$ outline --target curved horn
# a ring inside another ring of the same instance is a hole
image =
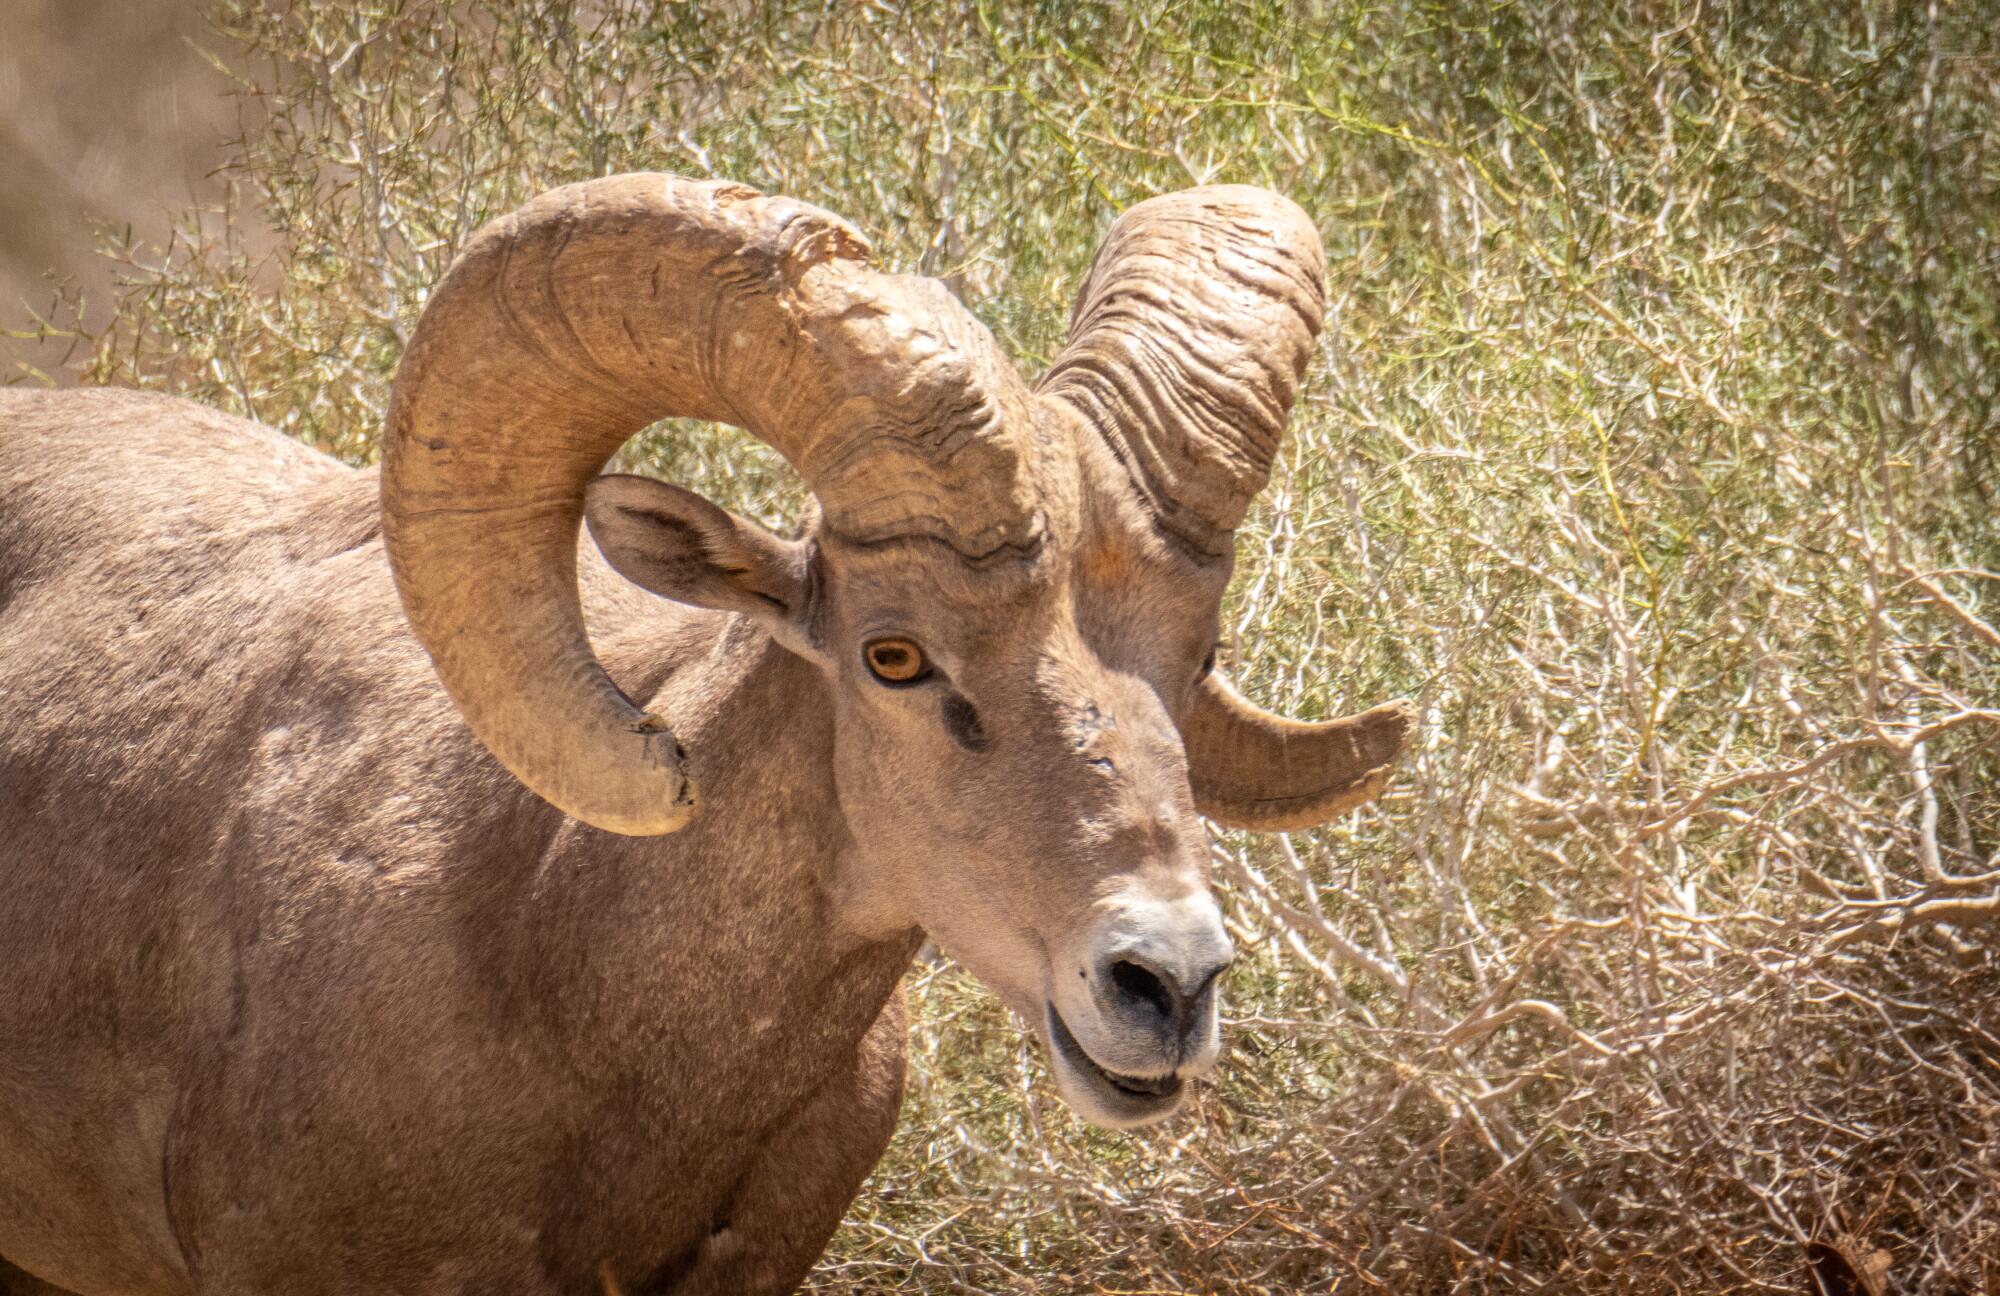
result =
[[[1267,482],[1324,312],[1324,255],[1317,232],[1305,211],[1280,195],[1249,186],[1211,186],[1170,194],[1135,205],[1116,221],[1086,278],[1073,311],[1069,341],[1037,391],[1074,408],[1116,454],[1162,531],[1204,557],[1226,556],[1251,501]],[[1200,813],[1225,826],[1277,831],[1317,825],[1375,796],[1413,723],[1414,710],[1401,701],[1323,724],[1292,721],[1261,710],[1211,673],[1182,727],[1192,789]]]
[[[1268,713],[1241,696],[1219,674],[1209,674],[1182,728],[1196,808],[1222,826],[1267,831],[1284,831],[1317,826],[1373,798],[1387,782],[1393,762],[1415,722],[1415,708],[1407,701],[1391,702],[1348,717],[1326,722],[1300,722]]]
[[[482,742],[523,782],[565,812],[611,831],[650,835],[680,828],[694,808],[679,749],[664,721],[635,707],[606,676],[584,635],[575,554],[585,486],[629,435],[664,417],[691,417],[740,425],[780,450],[821,498],[827,528],[863,540],[923,535],[977,558],[1034,544],[1040,532],[1020,428],[1025,393],[987,334],[938,283],[871,272],[866,244],[848,224],[816,208],[725,183],[631,174],[555,189],[478,231],[431,297],[396,378],[383,452],[383,530],[405,611],[456,704]]]
[[[1324,256],[1314,224],[1296,204],[1264,189],[1227,184],[1193,189],[1140,202],[1118,218],[1092,265],[1072,313],[1069,341],[1037,390],[1074,406],[1117,453],[1164,530],[1202,555],[1225,555],[1252,498],[1266,483],[1324,311]]]

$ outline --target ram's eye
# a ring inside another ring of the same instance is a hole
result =
[[[1212,645],[1201,664],[1197,680],[1205,679],[1212,673],[1216,665],[1218,648]]]
[[[898,638],[886,638],[870,642],[864,649],[865,660],[871,673],[880,681],[887,684],[909,684],[918,682],[930,674],[931,668],[919,646],[910,640]]]

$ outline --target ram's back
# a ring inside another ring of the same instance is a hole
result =
[[[202,1078],[253,1052],[277,1022],[345,1001],[408,989],[430,933],[399,929],[440,906],[380,902],[443,886],[444,863],[467,847],[467,824],[447,811],[455,797],[504,819],[510,784],[467,736],[401,617],[377,532],[375,474],[346,467],[270,430],[181,401],[129,392],[0,393],[0,950],[0,1254],[31,1268],[101,1255],[101,1271],[72,1275],[78,1286],[174,1291],[183,1267],[166,1215],[172,1128]],[[53,1259],[26,1253],[37,1237],[99,1238]],[[288,957],[313,984],[285,984]]]
[[[436,687],[401,622],[377,534],[373,479],[264,428],[181,401],[126,391],[0,395],[0,766],[0,817],[12,829],[0,850],[0,874],[17,886],[31,876],[110,867],[144,877],[150,859],[210,856],[233,833],[270,835],[291,815],[277,773],[309,769],[322,778],[339,771],[323,763],[349,736],[339,726],[397,693],[428,697]]]

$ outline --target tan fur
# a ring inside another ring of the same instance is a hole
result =
[[[1106,425],[1119,360],[1099,327],[1084,408],[1026,392],[945,298],[910,289],[939,319],[929,351],[842,280],[817,345],[884,409],[933,382],[1006,390],[974,430],[885,469],[898,494],[870,495],[864,454],[813,467],[829,439],[778,440],[833,501],[795,540],[774,537],[664,483],[590,476],[615,434],[598,431],[556,476],[588,500],[521,487],[504,465],[572,437],[553,377],[465,358],[466,410],[536,409],[486,476],[530,504],[488,508],[484,544],[452,543],[450,495],[389,492],[421,544],[386,553],[377,473],[346,468],[258,426],[156,395],[0,392],[0,1182],[1,1293],[41,1280],[78,1293],[788,1292],[802,1279],[889,1137],[902,1088],[902,1014],[894,986],[926,931],[988,982],[1049,1045],[1063,1091],[1091,1119],[1129,1125],[1163,1117],[1216,1056],[1214,980],[1229,953],[1211,898],[1198,811],[1294,822],[1376,787],[1406,721],[1297,725],[1260,713],[1202,672],[1230,564],[1200,520],[1260,469],[1241,457],[1222,478],[1173,473],[1154,407],[1141,464]],[[698,813],[655,816],[642,800],[670,784],[631,780],[600,799],[580,773],[655,747],[617,745],[621,706],[671,725],[673,772],[700,790]],[[629,234],[665,184],[668,233],[716,189],[629,177],[531,209]],[[449,407],[449,330],[434,321],[418,362],[431,414],[402,417],[479,460],[486,420]],[[488,580],[537,508],[534,571],[575,569],[586,640],[557,626],[566,590]],[[869,679],[861,646],[886,633],[920,644],[934,674],[904,689]],[[510,774],[467,726],[469,713],[542,788],[652,837],[615,835],[565,815]],[[540,328],[603,372],[611,351],[568,316]],[[564,289],[520,258],[539,238],[481,235],[538,292]],[[500,641],[540,653],[560,680],[508,675]],[[522,309],[482,287],[437,319]],[[960,416],[977,405],[925,396],[899,417]],[[832,229],[774,206],[768,231]],[[750,422],[778,419],[792,395],[742,405]],[[1117,321],[1099,264],[1091,319]],[[592,418],[637,418],[602,387]],[[898,382],[898,337],[927,378]],[[724,186],[731,213],[763,200]]]
[[[825,779],[772,780],[769,761],[808,771],[825,763],[831,721],[810,669],[734,619],[637,596],[600,567],[588,575],[600,649],[620,682],[641,695],[680,693],[719,810],[670,839],[622,839],[567,821],[508,776],[465,732],[400,615],[376,531],[374,474],[345,469],[269,431],[157,396],[100,392],[0,397],[0,714],[0,883],[9,899],[0,918],[0,1255],[76,1292],[578,1290],[606,1263],[631,1292],[693,1290],[717,1229],[778,1242],[762,1259],[783,1291],[803,1274],[887,1139],[901,1082],[899,1015],[873,1027],[918,938],[912,930],[862,942],[833,928],[824,874],[843,837]],[[785,1199],[757,1199],[760,1175],[783,1185]]]

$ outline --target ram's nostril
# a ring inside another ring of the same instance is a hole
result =
[[[1125,998],[1149,1003],[1162,1017],[1172,1017],[1174,1013],[1174,996],[1166,984],[1153,972],[1132,961],[1121,960],[1111,964],[1110,973],[1114,985]]]

